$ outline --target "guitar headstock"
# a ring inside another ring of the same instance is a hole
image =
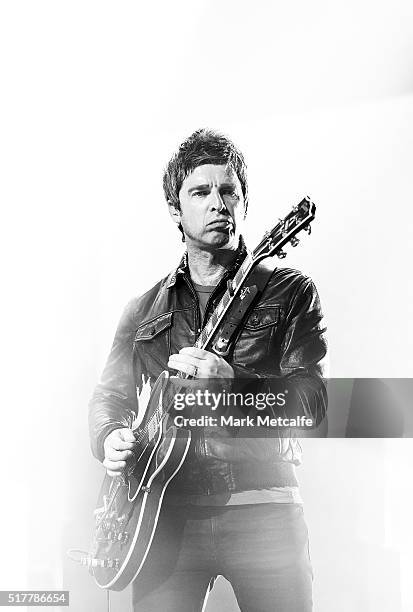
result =
[[[271,230],[266,232],[262,240],[253,252],[253,256],[254,260],[276,255],[280,258],[284,258],[287,254],[282,250],[285,245],[289,243],[294,247],[300,242],[296,235],[302,231],[306,231],[309,235],[311,232],[311,223],[315,217],[316,206],[307,195],[303,200],[290,211],[285,218],[279,221]]]

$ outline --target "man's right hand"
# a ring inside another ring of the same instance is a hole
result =
[[[113,430],[107,437],[104,442],[104,448],[105,456],[103,464],[107,471],[107,474],[112,477],[119,475],[123,471],[126,466],[126,461],[128,457],[132,455],[132,450],[134,446],[135,438],[131,429],[125,428]]]

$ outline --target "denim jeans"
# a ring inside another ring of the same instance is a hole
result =
[[[241,612],[310,612],[312,608],[312,570],[309,556],[307,528],[304,519],[302,506],[298,504],[268,504],[216,507],[188,506],[164,506],[149,556],[142,572],[133,584],[134,612],[190,612],[201,611],[209,589],[218,575],[224,576],[232,585]]]

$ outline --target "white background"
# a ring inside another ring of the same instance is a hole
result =
[[[410,0],[376,1],[206,2],[85,2],[5,1],[0,5],[2,225],[2,372],[3,376],[2,465],[3,470],[1,588],[59,588],[66,567],[60,554],[66,544],[75,546],[84,536],[75,519],[80,511],[90,515],[102,472],[89,455],[86,425],[87,403],[105,361],[120,312],[130,297],[143,292],[175,265],[183,248],[168,216],[161,188],[161,171],[179,142],[198,127],[212,127],[228,133],[245,153],[249,169],[250,208],[245,231],[251,245],[308,192],[319,207],[311,238],[306,237],[285,263],[312,276],[319,289],[329,328],[331,376],[409,377],[412,371],[411,272],[413,113],[413,9]],[[413,602],[408,582],[412,536],[408,509],[413,499],[411,487],[412,441],[307,441],[305,461],[300,473],[312,543],[317,610],[408,611]],[[212,595],[208,610],[235,606],[223,582]],[[88,577],[76,587],[81,591],[92,581]]]

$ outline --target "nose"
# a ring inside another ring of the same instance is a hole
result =
[[[212,208],[218,212],[227,212],[227,209],[222,197],[219,191],[218,190],[214,190],[211,195],[212,195]]]

